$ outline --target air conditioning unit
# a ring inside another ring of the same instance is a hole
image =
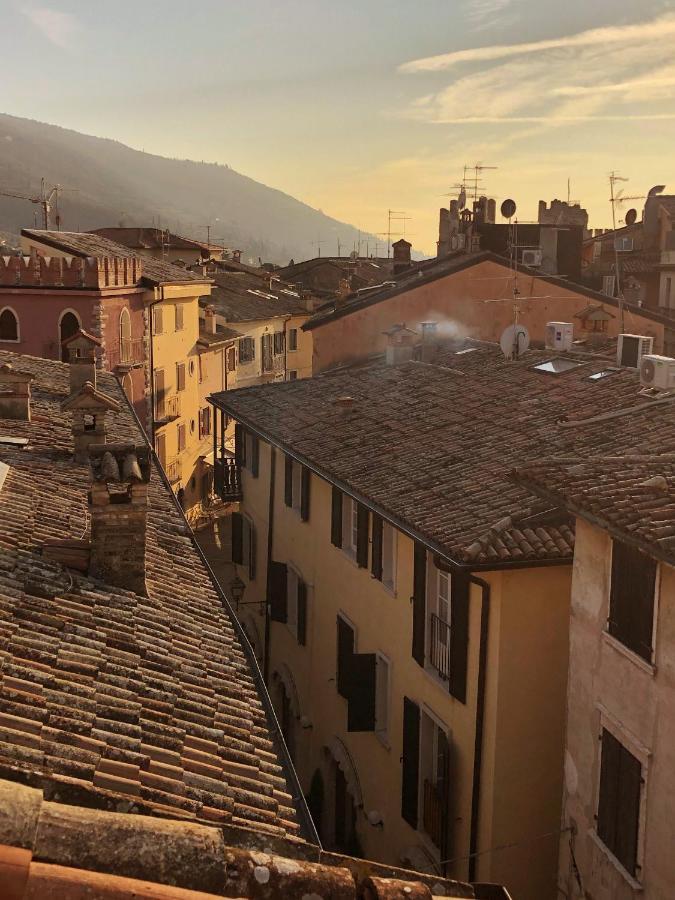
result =
[[[642,357],[652,353],[653,347],[653,337],[628,334],[619,334],[617,348],[617,365],[624,367],[639,369]]]
[[[643,354],[640,365],[640,380],[643,387],[655,389],[661,391],[669,391],[675,389],[675,358],[652,354]]]
[[[542,263],[542,253],[541,249],[530,249],[522,251],[522,262],[523,266],[534,267],[540,267]]]
[[[562,322],[549,322],[546,326],[546,334],[545,345],[546,349],[566,351],[572,348],[573,340],[573,324]]]
[[[629,252],[633,251],[634,247],[633,237],[617,237],[614,242],[616,252]]]

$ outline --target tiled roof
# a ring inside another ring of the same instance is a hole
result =
[[[128,247],[97,234],[82,232],[60,232],[26,229],[22,229],[22,235],[71,255],[79,257],[137,257],[133,250]],[[156,260],[141,256],[142,262],[142,273],[141,280],[152,284],[202,282],[209,281],[204,276],[173,265],[163,260]]]
[[[556,356],[553,352],[529,351],[517,361],[507,362],[493,345],[481,345],[467,353],[440,352],[433,363],[411,361],[398,366],[375,363],[338,370],[301,381],[247,388],[215,395],[215,402],[233,417],[297,457],[309,467],[387,516],[392,522],[456,562],[474,567],[552,559],[569,559],[572,553],[572,532],[566,519],[551,518],[551,506],[533,503],[530,493],[511,479],[511,469],[543,456],[579,453],[666,452],[675,450],[675,404],[658,404],[639,395],[639,376],[624,368],[596,381],[587,376],[607,369],[611,361],[578,355],[579,366],[557,376],[531,368]],[[345,396],[353,398],[347,409],[337,401]],[[613,411],[613,417],[585,421]]]
[[[26,780],[63,802],[256,829],[268,835],[298,836],[303,806],[257,671],[169,488],[153,464],[149,486],[146,568],[148,596],[142,596],[62,567],[40,553],[45,542],[83,539],[88,529],[89,467],[73,462],[70,417],[59,410],[69,391],[67,364],[0,352],[0,364],[10,362],[16,370],[32,373],[32,422],[0,419],[0,461],[9,467],[0,492],[0,778]],[[111,415],[108,441],[144,442],[144,437],[114,375],[100,373],[97,389],[120,400],[120,411]],[[3,437],[29,439],[26,448],[3,441]]]
[[[129,227],[95,228],[89,233],[109,239],[133,249],[162,249],[167,246],[174,250],[178,249],[201,250],[209,250],[206,243],[171,233],[167,233],[165,229],[153,228]]]
[[[567,507],[571,512],[607,529],[622,538],[675,565],[675,455],[626,455],[590,458],[581,456],[547,459],[521,468],[516,474],[518,481],[539,495]]]
[[[264,278],[244,272],[218,272],[214,277],[214,283],[211,293],[206,302],[215,307],[217,313],[222,316],[229,322],[247,322],[292,315],[310,315],[302,304],[299,295],[283,282],[273,280],[270,287],[269,277]]]

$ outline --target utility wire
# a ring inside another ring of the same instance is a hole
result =
[[[463,856],[441,861],[440,865],[450,864],[464,861],[490,853],[525,845],[530,844],[542,839],[555,836],[559,836],[572,831],[572,827],[569,826],[558,830],[538,835],[528,839],[504,844]]]

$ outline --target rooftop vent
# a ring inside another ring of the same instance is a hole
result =
[[[0,418],[29,421],[31,417],[30,401],[31,397],[31,384],[35,376],[31,373],[24,372],[15,370],[11,364],[0,365]]]
[[[75,394],[88,382],[96,388],[96,377],[97,351],[101,346],[101,341],[96,337],[81,329],[61,343],[63,348],[67,353],[70,366],[70,386],[71,394]]]
[[[619,334],[617,346],[617,364],[624,367],[639,369],[641,361],[643,355],[651,354],[653,349],[653,337],[640,335],[626,334]]]

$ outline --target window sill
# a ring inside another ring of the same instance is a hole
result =
[[[12,344],[17,345],[21,343],[21,339],[8,339],[0,338],[0,343],[6,344]]]
[[[656,673],[656,666],[648,662],[627,647],[607,631],[603,631],[603,640],[616,651],[632,662],[635,666],[653,677]]]
[[[590,829],[588,835],[591,840],[618,872],[634,892],[644,892],[644,885],[635,879],[623,866],[610,850],[606,846],[598,835],[595,829]]]

